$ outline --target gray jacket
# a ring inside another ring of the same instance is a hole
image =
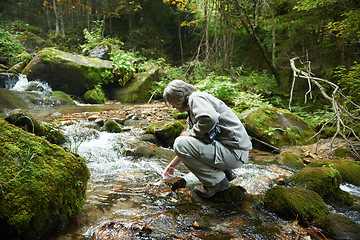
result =
[[[248,151],[252,149],[252,144],[248,135],[243,125],[240,120],[235,114],[224,102],[205,92],[193,92],[188,99],[189,111],[188,123],[189,125],[189,135],[201,139],[217,125],[221,127],[221,133],[217,135],[215,139],[225,145],[233,148]]]

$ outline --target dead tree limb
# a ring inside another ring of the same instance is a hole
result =
[[[358,159],[360,159],[360,155],[357,150],[353,142],[349,138],[346,132],[350,132],[355,139],[360,142],[360,138],[349,124],[355,121],[359,121],[360,117],[353,114],[349,112],[346,104],[350,104],[357,109],[360,109],[360,106],[356,104],[349,99],[344,95],[340,92],[339,86],[334,83],[324,79],[312,76],[311,69],[307,67],[300,61],[299,57],[290,59],[290,64],[293,71],[293,81],[290,96],[289,107],[291,111],[291,104],[295,83],[296,78],[300,78],[308,80],[309,89],[305,95],[305,104],[306,102],[306,98],[309,93],[310,95],[312,90],[311,85],[313,84],[318,87],[323,97],[328,100],[331,104],[334,114],[331,119],[324,123],[319,131],[312,138],[319,136],[324,127],[334,121],[336,125],[336,132],[333,136],[330,145],[330,151],[332,152],[333,143],[336,137],[341,136],[348,144],[353,155]],[[305,67],[306,71],[301,70],[296,67],[295,62],[297,60],[299,60],[301,64]],[[332,89],[331,95],[328,94],[325,88],[322,84],[324,84],[331,87]],[[337,99],[345,99],[346,103],[341,103]]]

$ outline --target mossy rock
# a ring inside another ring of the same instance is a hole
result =
[[[54,91],[50,93],[52,94],[52,95],[49,100],[50,100],[48,104],[50,105],[57,106],[75,106],[76,104],[72,98],[67,94],[62,91]]]
[[[316,167],[329,166],[333,168],[334,168],[340,172],[342,179],[342,181],[348,183],[352,184],[356,186],[360,186],[360,164],[356,162],[345,160],[329,160],[325,161],[312,161],[308,166],[312,167]]]
[[[316,220],[315,219],[315,224],[321,228],[329,237],[336,239],[360,239],[360,225],[356,223],[356,222],[345,216],[341,214],[331,213],[330,214],[322,216]]]
[[[38,36],[37,35],[27,31],[25,31],[19,36],[17,38],[25,48],[27,52],[31,53],[33,52],[43,45],[43,40]]]
[[[337,203],[343,203],[346,205],[353,205],[353,199],[349,193],[345,192],[340,189],[341,177],[340,173],[336,169],[328,167],[307,167],[302,169],[286,179],[285,183],[291,186],[303,187],[316,192],[328,203],[336,202]]]
[[[0,119],[0,182],[1,186],[0,197],[0,229],[3,237],[10,239],[16,238],[25,239],[37,239],[48,231],[53,230],[72,217],[78,214],[81,210],[86,198],[86,190],[87,182],[90,176],[89,169],[87,168],[85,159],[67,152],[61,147],[50,143],[42,137],[38,137],[12,125],[3,119]]]
[[[247,111],[242,114],[244,124],[249,134],[250,135],[277,147],[309,144],[314,142],[316,140],[309,140],[315,133],[315,131],[309,127],[309,125],[298,116],[285,109],[273,108],[267,108],[263,107]]]
[[[294,187],[276,186],[266,191],[264,199],[265,206],[269,211],[273,212],[286,219],[299,219],[311,221],[318,218],[323,215],[328,213],[329,210],[324,201],[319,194],[313,191],[304,188]]]
[[[84,95],[84,100],[86,103],[95,104],[101,104],[106,102],[107,100],[106,96],[104,92],[100,87],[97,87],[91,90],[86,91]]]
[[[92,89],[97,85],[102,83],[103,79],[101,74],[106,71],[112,71],[113,66],[111,61],[103,60],[96,58],[87,57],[79,55],[75,55],[52,48],[45,48],[40,51],[36,55],[25,68],[22,73],[26,75],[29,80],[38,80],[49,83],[52,89],[61,91],[78,96],[82,96],[88,89]]]
[[[176,119],[187,119],[188,115],[188,112],[187,111],[183,112],[179,112],[178,110],[174,110],[173,113],[173,118]]]
[[[299,155],[298,153],[294,152],[291,150],[285,150],[280,153],[279,159],[279,163],[285,166],[290,169],[295,170],[299,170],[305,167],[305,165],[302,161],[302,159],[303,155],[301,154]]]
[[[350,149],[344,148],[339,147],[339,148],[334,149],[333,153],[336,157],[341,158],[343,158],[352,157],[352,153],[351,153]]]
[[[161,146],[166,147],[172,147],[175,140],[181,133],[185,129],[185,125],[180,122],[181,121],[176,121],[172,123],[170,122],[160,121],[162,122],[158,122],[150,124],[147,128],[145,132],[146,133],[154,134],[158,140]]]
[[[123,103],[144,103],[148,101],[151,96],[151,89],[155,82],[160,81],[160,73],[159,69],[153,68],[146,72],[137,73],[135,77],[127,82],[123,87],[107,89],[110,93],[110,97],[111,99],[119,101]]]
[[[103,130],[107,132],[114,133],[120,133],[122,130],[121,126],[114,120],[110,119],[106,121],[103,127]]]
[[[45,123],[40,123],[40,131],[38,135],[38,136],[42,136],[51,143],[59,145],[63,144],[66,142],[66,138],[65,137],[58,129],[54,128],[51,124]]]

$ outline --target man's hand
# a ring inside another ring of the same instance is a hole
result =
[[[175,173],[175,168],[171,166],[167,166],[165,169],[163,174],[166,179],[169,179],[174,177]]]

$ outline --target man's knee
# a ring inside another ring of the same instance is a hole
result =
[[[187,152],[186,149],[189,145],[189,141],[187,136],[180,136],[175,139],[173,147],[175,152],[177,155],[181,155],[181,153]]]

